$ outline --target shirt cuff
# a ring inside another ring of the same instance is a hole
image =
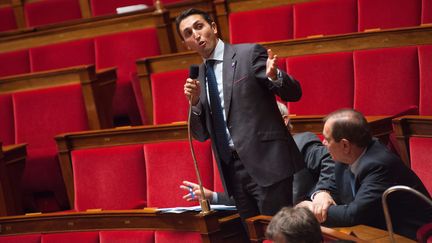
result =
[[[211,203],[214,204],[218,202],[218,196],[216,192],[213,192],[212,195]]]
[[[195,115],[200,116],[201,114],[201,109],[200,108],[196,106],[192,106],[192,113]]]
[[[275,85],[277,87],[281,87],[283,82],[282,74],[280,70],[278,68],[277,70],[277,78],[278,79],[274,80],[269,77],[268,76],[268,80],[272,82],[274,86]]]
[[[312,201],[314,198],[318,193],[325,192],[331,195],[330,191],[326,190],[319,190],[317,191],[316,191],[312,194],[310,198],[311,198]]]

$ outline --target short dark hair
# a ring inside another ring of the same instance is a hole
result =
[[[302,207],[295,207],[297,208],[284,207],[273,217],[268,226],[266,232],[266,237],[271,240],[275,240],[276,235],[281,234],[286,240],[286,242],[307,243],[318,243],[322,242],[322,234],[319,222],[315,217],[313,213],[309,209]]]
[[[197,9],[191,8],[182,12],[177,16],[176,21],[176,29],[181,39],[183,40],[183,37],[180,31],[180,27],[179,26],[181,22],[182,21],[186,18],[192,15],[201,15],[206,22],[211,25],[214,21],[207,12]]]
[[[372,139],[368,123],[363,114],[353,109],[341,109],[331,113],[324,118],[324,123],[332,119],[331,135],[334,140],[338,142],[342,139],[346,139],[352,143],[362,148],[367,147]]]

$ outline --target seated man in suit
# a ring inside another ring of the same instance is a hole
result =
[[[372,138],[366,119],[361,113],[351,109],[341,109],[326,116],[323,130],[324,142],[335,162],[334,173],[330,180],[318,182],[312,195],[312,201],[305,201],[296,206],[306,206],[313,212],[319,221],[330,227],[341,227],[362,224],[385,229],[385,221],[381,199],[383,192],[390,187],[396,185],[403,185],[411,187],[430,197],[426,189],[416,174],[405,165],[398,156],[392,153],[378,141]],[[422,225],[432,221],[432,208],[406,192],[398,192],[388,198],[394,231],[399,234],[415,239],[416,230]]]
[[[308,132],[296,134],[293,137],[296,144],[304,158],[305,168],[294,174],[293,183],[293,204],[295,204],[310,197],[312,191],[318,181],[322,181],[323,183],[331,178],[333,171],[334,163],[325,147],[320,140],[315,134]],[[204,191],[206,197],[213,204],[234,205],[233,200],[227,197],[227,195],[223,193],[217,193],[205,188]],[[189,201],[198,199],[201,195],[198,185],[188,181],[184,181],[180,187],[188,192],[183,198]],[[282,102],[277,102],[279,110],[289,131],[293,128],[289,120],[289,115],[287,107]]]

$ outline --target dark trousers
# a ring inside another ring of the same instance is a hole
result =
[[[247,218],[255,216],[260,214],[272,216],[278,212],[283,206],[292,206],[292,194],[293,176],[289,177],[279,182],[268,187],[264,187],[260,186],[252,179],[240,160],[235,160],[230,163],[229,168],[229,173],[228,184],[231,193],[234,198],[238,212],[243,221]]]

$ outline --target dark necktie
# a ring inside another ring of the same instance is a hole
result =
[[[220,157],[225,163],[229,163],[231,159],[231,151],[229,147],[228,139],[226,131],[226,123],[223,116],[223,112],[222,108],[215,74],[213,66],[216,60],[207,60],[206,65],[206,72],[208,87],[210,101],[210,105],[212,113],[213,127],[215,135],[215,143]]]

